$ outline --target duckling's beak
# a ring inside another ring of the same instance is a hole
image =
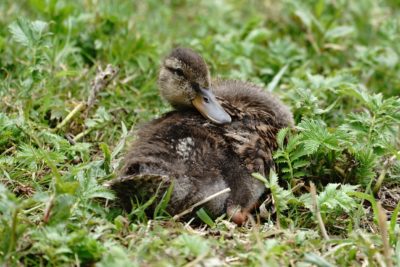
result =
[[[229,114],[224,110],[217,100],[213,93],[208,89],[202,88],[197,89],[197,95],[192,102],[196,109],[206,118],[217,124],[226,124],[231,122],[231,118]]]

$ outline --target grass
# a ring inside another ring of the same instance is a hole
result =
[[[394,0],[344,1],[340,0],[226,1],[118,1],[4,0],[0,5],[0,94],[0,262],[6,266],[137,266],[218,266],[222,265],[279,266],[395,266],[400,264],[399,190],[400,178],[400,63],[400,4]],[[113,203],[114,196],[103,184],[114,177],[126,145],[134,136],[135,127],[169,110],[169,106],[160,100],[156,83],[158,65],[162,57],[175,45],[192,47],[204,56],[214,76],[252,81],[276,93],[292,108],[297,126],[295,130],[284,129],[279,134],[279,150],[274,154],[279,170],[268,177],[254,176],[264,182],[271,193],[247,225],[239,228],[224,218],[213,221],[202,211],[197,212],[209,226],[195,226],[171,220],[160,210],[155,218],[146,217],[143,204],[136,205],[130,213],[124,212]],[[104,68],[108,64],[119,67],[119,73],[106,89],[98,93],[95,104],[89,110],[83,106],[91,93],[91,83],[98,67]],[[75,109],[74,114],[66,124],[61,123]]]

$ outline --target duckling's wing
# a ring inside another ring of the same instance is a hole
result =
[[[259,87],[250,83],[232,80],[218,80],[213,83],[213,88],[217,97],[223,107],[229,114],[233,120],[231,124],[225,126],[225,136],[229,141],[235,152],[242,160],[245,164],[249,172],[258,172],[264,175],[268,175],[270,169],[274,167],[272,152],[277,148],[276,135],[281,128],[285,127],[289,127],[293,125],[293,117],[288,107],[281,102],[278,98]]]

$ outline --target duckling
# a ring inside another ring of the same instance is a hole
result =
[[[165,191],[173,182],[173,191],[166,210],[172,215],[178,214],[194,204],[215,193],[227,188],[231,189],[230,193],[223,194],[209,201],[202,206],[213,218],[226,213],[238,225],[242,224],[265,190],[264,185],[250,174],[257,172],[266,176],[274,165],[272,154],[276,147],[276,134],[281,128],[293,126],[293,118],[289,108],[277,98],[254,84],[232,80],[211,80],[209,70],[203,58],[191,49],[185,48],[176,48],[166,57],[161,66],[158,81],[160,93],[175,109],[158,119],[153,120],[139,130],[137,139],[128,150],[119,177],[111,181],[111,188],[115,190],[122,204],[127,210],[131,209],[132,199],[149,200],[156,192]]]

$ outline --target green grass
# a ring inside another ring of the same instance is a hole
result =
[[[10,266],[90,266],[182,266],[258,265],[271,266],[388,266],[400,264],[399,190],[400,180],[400,63],[400,4],[395,0],[347,1],[343,0],[223,1],[120,1],[2,0],[0,4],[0,141],[0,263]],[[197,212],[208,225],[192,226],[166,218],[161,209],[155,218],[146,217],[143,204],[136,205],[130,213],[122,212],[113,201],[114,195],[102,185],[114,177],[127,143],[134,138],[134,128],[171,109],[159,98],[156,82],[159,61],[175,45],[191,47],[203,55],[215,76],[252,81],[278,94],[293,110],[297,127],[293,130],[284,129],[279,135],[279,150],[274,154],[279,169],[269,177],[254,176],[263,181],[271,193],[252,220],[243,227],[237,227],[223,217],[212,222],[204,211]],[[81,110],[63,127],[55,129],[73,109],[88,99],[97,68],[109,64],[119,67],[119,74],[106,90],[100,92],[94,107],[88,111]],[[310,194],[310,181],[317,185],[317,194]],[[70,143],[65,135],[80,139]],[[321,223],[329,238],[323,238]],[[387,218],[382,214],[383,208],[388,211]]]

